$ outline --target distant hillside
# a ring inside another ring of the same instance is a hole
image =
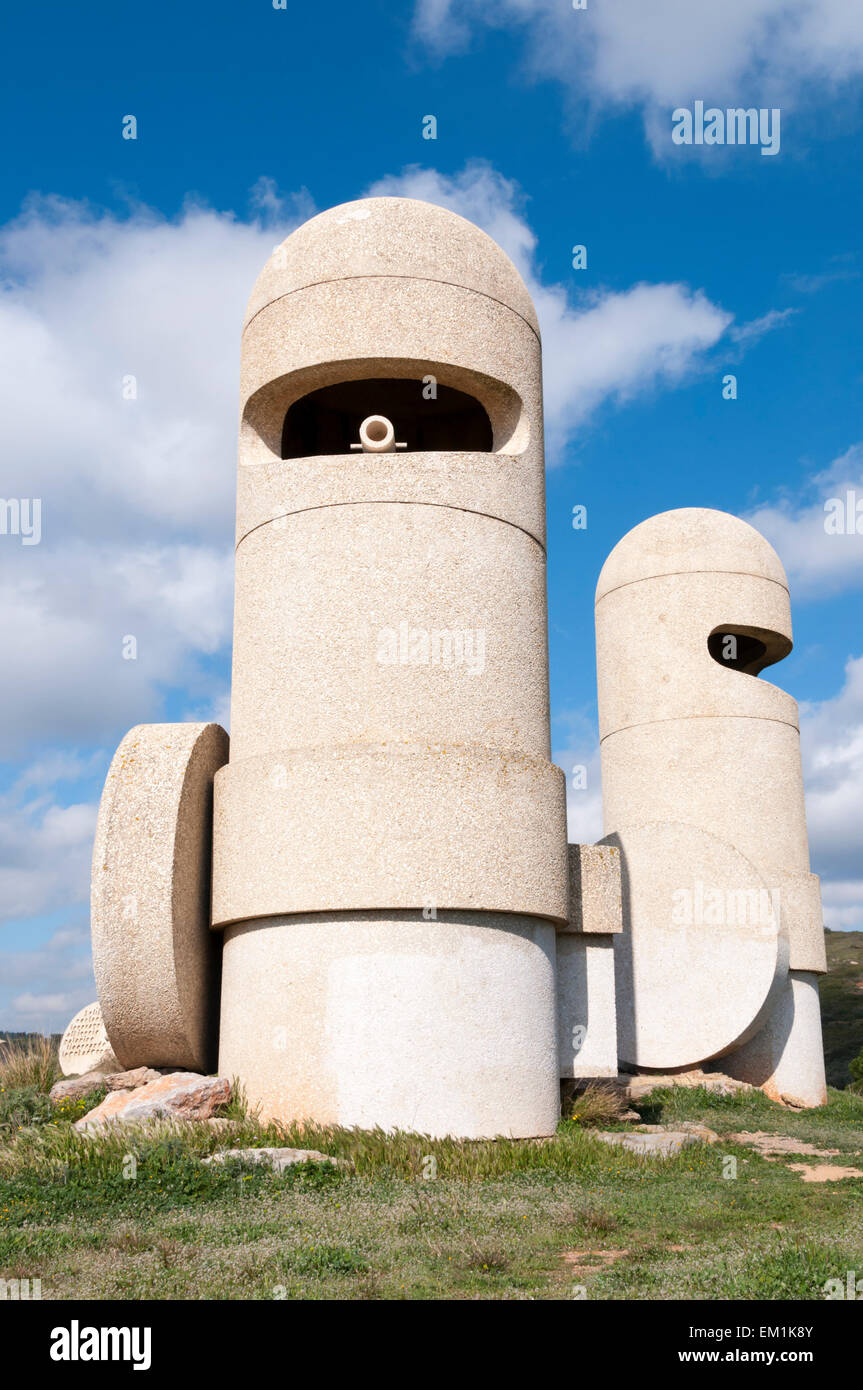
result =
[[[851,1079],[847,1064],[863,1051],[863,932],[840,932],[825,930],[828,974],[820,978],[820,993],[828,1085],[844,1088]]]
[[[40,1033],[18,1032],[14,1032],[0,1029],[0,1043],[7,1042],[13,1043],[17,1045],[25,1046],[31,1042],[41,1041],[44,1035]],[[59,1044],[62,1034],[57,1034],[51,1035],[52,1040]]]

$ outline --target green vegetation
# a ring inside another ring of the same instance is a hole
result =
[[[47,1094],[53,1084],[61,1075],[58,1060],[58,1043],[52,1038],[46,1038],[39,1035],[25,1035],[24,1041],[16,1041],[12,1038],[0,1039],[0,1087],[9,1090],[24,1090],[32,1088]]]
[[[863,1268],[863,1097],[833,1090],[823,1111],[798,1113],[776,1106],[758,1092],[727,1097],[680,1089],[653,1094],[637,1107],[649,1122],[703,1121],[721,1136],[719,1144],[691,1148],[668,1160],[645,1159],[601,1144],[591,1126],[607,1121],[607,1098],[588,1093],[552,1140],[463,1143],[375,1131],[269,1126],[237,1113],[229,1134],[204,1125],[161,1125],[84,1137],[73,1131],[70,1114],[46,1112],[32,1097],[29,1123],[0,1135],[0,1278],[41,1278],[43,1298],[228,1299],[550,1299],[586,1296],[592,1299],[764,1298],[821,1299],[826,1280]],[[787,1165],[825,1161],[792,1153],[770,1161],[728,1135],[757,1130],[789,1135],[839,1153],[831,1162],[860,1169],[861,1179],[810,1185]],[[309,1147],[349,1161],[345,1167],[309,1161],[276,1174],[259,1165],[201,1163],[219,1147]],[[737,1160],[737,1176],[729,1177],[729,1159]]]
[[[841,932],[825,931],[829,974],[820,979],[820,994],[828,1084],[844,1088],[852,1081],[850,1062],[863,1053],[863,932]]]
[[[463,1143],[375,1131],[262,1124],[248,1113],[241,1093],[224,1109],[228,1130],[197,1124],[162,1124],[80,1137],[72,1125],[103,1093],[53,1107],[46,1094],[57,1074],[55,1042],[39,1038],[0,1048],[0,1278],[41,1278],[43,1298],[172,1299],[604,1299],[822,1299],[826,1280],[863,1272],[863,1094],[833,1088],[822,1110],[798,1112],[775,1105],[759,1092],[723,1096],[685,1088],[658,1092],[633,1105],[646,1123],[702,1122],[719,1135],[719,1143],[689,1148],[669,1160],[643,1158],[599,1142],[595,1128],[622,1128],[618,1101],[600,1087],[579,1096],[552,1140]],[[831,975],[821,984],[829,1071],[845,1085],[863,1070],[854,1060],[863,1047],[863,933],[827,933]],[[202,1163],[216,1149],[269,1146],[313,1149],[347,1161],[343,1166],[309,1161],[275,1174],[262,1165]],[[785,1135],[828,1153],[766,1156],[733,1134]],[[806,1183],[792,1164],[858,1169],[860,1177]]]

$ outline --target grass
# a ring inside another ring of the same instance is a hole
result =
[[[318,1126],[271,1127],[233,1108],[238,1127],[227,1137],[202,1125],[165,1124],[83,1138],[72,1129],[72,1115],[34,1116],[32,1122],[0,1138],[0,1278],[41,1278],[43,1298],[170,1299],[568,1299],[585,1295],[591,1299],[821,1299],[826,1280],[863,1268],[863,1098],[831,1090],[829,1105],[819,1112],[793,1112],[774,1105],[759,1092],[722,1097],[701,1090],[656,1093],[636,1106],[649,1121],[702,1120],[722,1136],[717,1145],[694,1147],[669,1160],[648,1160],[601,1144],[592,1131],[597,1115],[573,1113],[549,1141],[464,1142]],[[840,1151],[842,1164],[861,1167],[861,1181],[808,1185],[781,1160],[771,1162],[726,1136],[758,1129],[788,1134]],[[268,1144],[316,1149],[351,1161],[346,1168],[311,1162],[274,1174],[260,1165],[203,1165],[199,1159],[221,1147],[254,1147]],[[737,1159],[737,1178],[726,1178],[728,1156]]]
[[[600,1143],[594,1131],[622,1126],[620,1097],[609,1087],[590,1085],[569,1103],[554,1138],[543,1140],[467,1142],[311,1125],[268,1126],[249,1113],[241,1089],[222,1113],[235,1123],[228,1134],[197,1124],[160,1124],[82,1137],[72,1126],[104,1093],[52,1106],[46,1095],[57,1076],[56,1040],[36,1038],[0,1043],[0,1279],[41,1279],[43,1299],[461,1299],[821,1300],[827,1280],[863,1274],[863,1095],[832,1089],[824,1109],[798,1112],[775,1105],[758,1091],[725,1096],[685,1088],[656,1092],[631,1106],[649,1123],[703,1122],[719,1135],[719,1143],[692,1147],[667,1160],[646,1159]],[[859,1050],[860,1006],[863,933],[827,934],[833,973],[822,986],[828,1057],[835,1078]],[[219,1148],[267,1145],[314,1149],[348,1161],[344,1167],[311,1161],[275,1174],[262,1165],[201,1163]],[[831,1159],[787,1153],[771,1161],[730,1136],[752,1130],[786,1135],[838,1153]],[[858,1168],[861,1180],[805,1184],[791,1162]]]
[[[0,1088],[7,1090],[26,1090],[31,1088],[46,1094],[61,1075],[58,1060],[58,1047],[55,1039],[35,1036],[22,1043],[12,1039],[0,1038]]]

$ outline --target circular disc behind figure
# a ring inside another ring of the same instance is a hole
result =
[[[623,932],[614,941],[620,1061],[634,1067],[663,1070],[690,1067],[739,1047],[759,1029],[780,991],[788,968],[787,934],[782,926],[780,895],[734,847],[693,826],[680,823],[656,822],[616,832],[600,842],[620,846],[622,866]]]

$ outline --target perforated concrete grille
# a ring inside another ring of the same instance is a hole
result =
[[[100,1005],[95,1002],[83,1009],[70,1023],[63,1037],[60,1047],[60,1062],[63,1069],[69,1068],[79,1059],[86,1060],[91,1066],[112,1052],[105,1028]]]

